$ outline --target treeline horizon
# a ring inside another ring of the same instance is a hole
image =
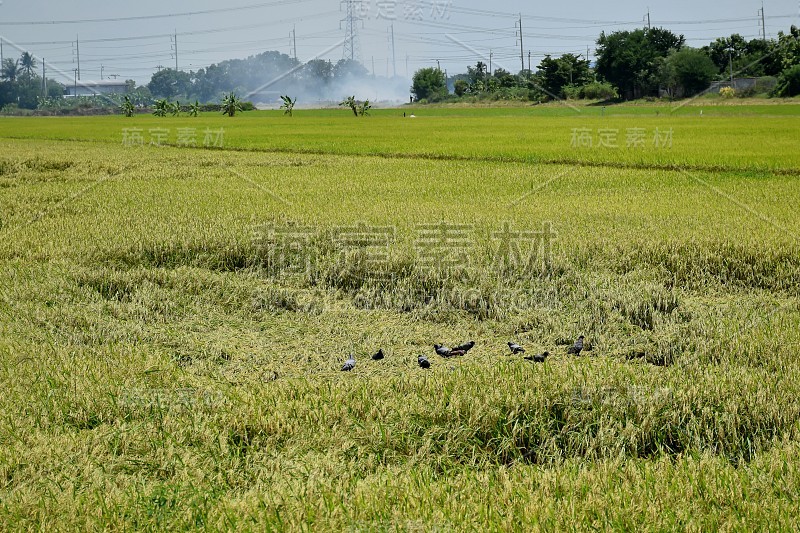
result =
[[[417,101],[436,101],[465,97],[543,101],[560,98],[630,99],[665,95],[671,97],[689,96],[705,89],[713,81],[730,77],[774,77],[773,96],[792,96],[800,92],[800,30],[792,25],[788,33],[779,32],[777,39],[745,39],[739,34],[719,38],[700,48],[687,47],[684,36],[663,28],[602,32],[597,41],[595,65],[579,54],[546,55],[534,69],[514,73],[498,68],[490,72],[483,61],[466,67],[466,72],[446,77],[438,67],[421,68],[414,73],[411,88],[406,78],[375,76],[357,60],[345,59],[337,61],[314,59],[304,63],[281,52],[268,51],[242,59],[230,59],[190,72],[163,69],[154,73],[147,85],[137,86],[134,80],[127,80],[127,94],[137,106],[147,106],[157,99],[179,99],[206,103],[219,102],[224,94],[234,92],[244,99],[260,103],[279,103],[279,95],[288,94],[302,103],[339,100],[350,95],[375,101],[406,101],[410,93]],[[5,58],[0,69],[0,107],[10,104],[27,110],[50,104],[64,95],[66,85],[48,78],[45,84],[37,73],[37,60],[27,51],[19,59]]]

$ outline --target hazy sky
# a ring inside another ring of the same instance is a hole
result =
[[[0,27],[4,57],[18,57],[22,49],[47,60],[49,77],[72,80],[77,57],[75,41],[79,37],[81,79],[94,80],[114,74],[146,83],[158,66],[175,68],[173,33],[177,33],[178,67],[188,72],[228,58],[243,58],[270,49],[293,55],[290,34],[296,28],[297,57],[304,62],[317,56],[335,61],[343,57],[341,42],[345,35],[346,2],[331,0],[232,0],[230,5],[210,0],[155,1],[76,0],[72,2],[45,0],[3,0],[0,6]],[[357,25],[357,53],[364,66],[381,76],[395,72],[403,77],[424,66],[436,66],[437,60],[450,74],[465,71],[467,65],[482,60],[487,62],[492,51],[492,65],[516,72],[521,68],[517,25],[522,14],[523,58],[527,68],[529,51],[533,68],[545,54],[577,53],[594,55],[594,43],[599,33],[645,26],[649,8],[651,24],[684,34],[689,45],[702,46],[714,38],[738,32],[747,38],[759,37],[761,0],[640,2],[625,0],[609,3],[586,1],[532,3],[520,1],[484,2],[476,0],[364,0],[355,6],[362,22]],[[772,37],[792,24],[800,25],[800,3],[796,0],[766,0],[764,5],[767,36]],[[394,57],[393,61],[389,26],[394,25]],[[107,20],[135,17],[139,20]]]

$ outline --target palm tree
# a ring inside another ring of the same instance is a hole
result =
[[[1,78],[10,82],[15,82],[19,74],[20,74],[19,61],[8,58],[3,60],[2,66],[0,69],[0,78]]]
[[[27,77],[31,77],[36,67],[36,60],[33,55],[26,51],[21,56],[19,62],[22,70]]]
[[[189,112],[190,116],[195,117],[199,116],[200,109],[200,105],[198,100],[196,100],[195,103],[189,105]]]

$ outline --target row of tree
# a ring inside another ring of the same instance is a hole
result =
[[[64,93],[64,87],[54,80],[48,78],[44,84],[42,78],[36,73],[38,63],[32,54],[24,51],[18,59],[5,58],[0,66],[0,108],[7,104],[13,103],[25,108],[32,109],[36,108],[42,96],[61,97]]]
[[[324,100],[339,101],[346,93],[384,93],[402,99],[406,97],[406,82],[398,78],[392,80],[370,76],[366,68],[358,61],[344,59],[337,62],[316,59],[303,63],[287,55],[274,51],[269,51],[243,59],[231,59],[191,72],[163,69],[155,73],[147,84],[137,87],[133,80],[126,80],[129,99],[137,106],[149,105],[158,99],[176,99],[205,102],[220,102],[225,93],[235,92],[256,101],[277,101],[278,95],[290,93],[297,95],[304,101]],[[43,95],[41,77],[36,74],[37,62],[31,54],[25,52],[19,60],[5,59],[0,74],[0,107],[11,102],[23,108],[34,109],[49,97],[61,97],[64,93],[64,86],[48,79],[46,90]]]
[[[778,38],[746,40],[737,34],[718,39],[699,49],[686,46],[684,37],[662,28],[601,33],[597,41],[596,62],[592,68],[587,58],[572,54],[543,58],[535,72],[523,70],[516,74],[500,69],[489,72],[483,61],[467,68],[467,72],[446,79],[440,70],[432,68],[419,69],[414,76],[411,92],[418,99],[436,100],[448,97],[452,91],[456,96],[472,95],[539,100],[570,97],[609,98],[620,96],[627,99],[666,94],[672,96],[691,95],[706,88],[712,80],[732,76],[771,76],[779,78],[777,94],[792,95],[800,81],[800,30],[793,25],[788,33],[779,33]],[[325,100],[338,101],[343,93],[377,94],[404,100],[402,80],[372,77],[361,63],[349,59],[335,62],[317,59],[303,63],[285,54],[269,51],[243,59],[230,59],[189,73],[166,68],[154,74],[147,85],[137,88],[132,80],[127,81],[129,97],[135,105],[148,105],[158,98],[218,102],[224,93],[235,92],[257,101],[276,101],[279,94],[295,94],[304,101]],[[59,99],[64,93],[64,86],[51,79],[43,81],[37,73],[37,61],[26,51],[19,59],[5,59],[0,67],[0,107],[8,103],[32,109],[46,101]]]
[[[498,95],[502,97],[523,97],[533,100],[573,97],[610,98],[617,95],[627,99],[666,94],[673,97],[691,95],[706,89],[712,80],[730,77],[778,77],[777,94],[790,96],[798,93],[791,88],[796,85],[800,63],[800,30],[793,25],[788,33],[780,32],[777,39],[756,39],[747,41],[737,34],[717,39],[709,45],[699,49],[686,46],[684,37],[662,28],[617,31],[610,34],[601,33],[597,41],[596,63],[592,69],[588,60],[578,55],[565,54],[557,58],[546,56],[534,72],[524,70],[515,75],[500,68],[490,73],[483,62],[467,67],[467,72],[446,79],[441,71],[435,68],[421,69],[415,73],[411,90],[416,99],[439,100],[448,96],[451,88],[455,96],[474,95]]]
[[[243,59],[226,60],[192,72],[185,72],[168,69],[162,70],[154,74],[147,86],[153,96],[163,98],[172,98],[180,95],[203,101],[209,101],[217,98],[219,94],[228,91],[233,91],[244,94],[253,92],[294,93],[302,92],[306,98],[324,98],[332,85],[349,81],[368,77],[368,72],[362,64],[355,60],[344,59],[334,63],[325,60],[315,59],[303,64],[297,60],[279,52],[270,51]]]

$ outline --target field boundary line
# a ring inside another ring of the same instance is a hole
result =
[[[531,165],[573,166],[595,168],[612,168],[626,170],[659,170],[671,172],[688,172],[692,171],[726,173],[756,172],[782,176],[800,176],[800,167],[765,168],[753,167],[726,167],[717,165],[654,163],[635,163],[604,161],[594,161],[575,159],[534,159],[526,157],[508,156],[482,156],[449,154],[381,152],[365,153],[340,153],[322,150],[270,147],[235,147],[215,148],[183,146],[165,143],[157,148],[169,148],[189,150],[212,151],[263,154],[282,154],[327,156],[347,158],[357,157],[362,158],[405,159],[412,160],[493,163],[509,163]],[[97,139],[41,139],[28,137],[0,136],[0,138],[21,142],[43,142],[114,144],[118,143]]]

